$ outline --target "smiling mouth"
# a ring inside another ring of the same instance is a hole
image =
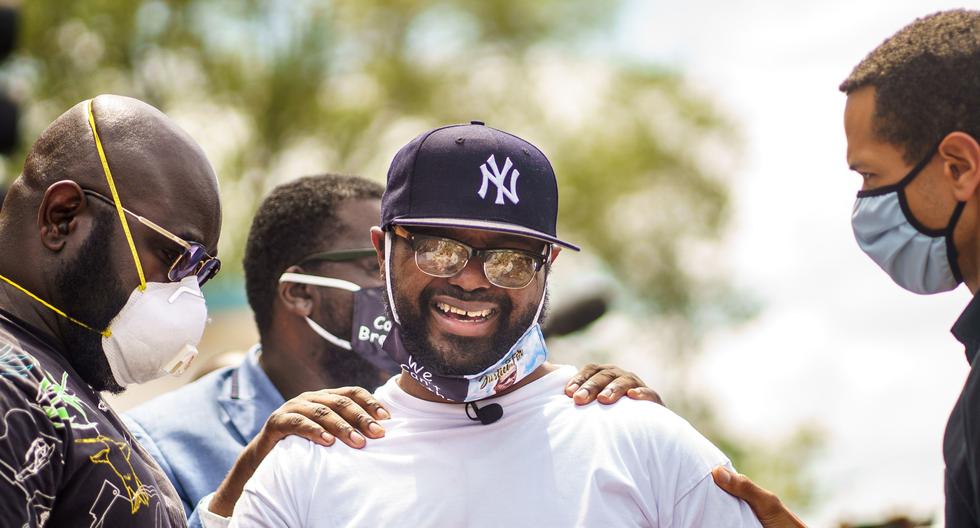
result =
[[[451,319],[464,322],[472,322],[476,323],[486,321],[493,317],[497,313],[497,309],[489,308],[480,310],[470,311],[449,304],[444,302],[435,302],[434,306],[438,312]]]

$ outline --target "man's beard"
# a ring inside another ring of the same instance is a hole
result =
[[[364,388],[372,392],[385,382],[385,378],[380,369],[354,351],[341,348],[322,338],[323,347],[320,364],[326,379],[338,387],[347,386],[356,386]],[[355,338],[351,335],[353,327],[353,302],[340,302],[337,294],[326,298],[320,312],[323,317],[318,320],[311,315],[312,320],[326,330],[336,325],[347,330],[343,332],[338,332],[331,329],[327,330],[341,339],[349,340],[353,344]],[[338,314],[349,314],[349,317],[343,317]],[[323,324],[329,320],[334,324]]]
[[[325,349],[322,364],[331,380],[339,386],[356,386],[364,388],[372,392],[384,383],[381,371],[369,362],[352,351],[343,349],[325,341]]]
[[[115,232],[115,217],[107,213],[96,213],[93,220],[92,229],[87,239],[83,242],[75,259],[71,262],[64,264],[55,277],[55,284],[61,294],[67,312],[75,318],[92,327],[95,331],[89,330],[69,321],[64,321],[61,328],[68,360],[76,371],[94,390],[118,393],[124,390],[114,378],[102,347],[102,336],[97,332],[105,329],[126,303],[130,295],[120,287],[118,276],[111,260],[111,240]]]
[[[378,368],[352,350],[343,349],[331,343],[324,339],[321,364],[327,378],[337,386],[359,386],[372,392],[383,383],[382,374]],[[352,306],[338,303],[328,303],[322,309],[336,313],[342,310],[352,313]],[[351,334],[350,336],[353,321],[344,326],[349,329],[346,333],[332,332],[335,336],[353,341]],[[327,328],[322,323],[316,322],[322,327]]]
[[[454,376],[478,374],[499,361],[523,335],[532,324],[538,308],[538,300],[523,306],[513,319],[515,308],[506,294],[494,295],[488,292],[469,292],[450,284],[438,288],[434,287],[426,288],[417,299],[407,299],[400,296],[393,276],[393,291],[400,321],[400,334],[406,351],[437,374]],[[446,345],[438,345],[430,339],[431,311],[432,299],[438,295],[443,295],[466,301],[494,302],[498,307],[498,328],[491,335],[484,337],[472,337],[452,335],[443,335]],[[546,289],[541,315],[542,320],[547,309],[548,297]]]

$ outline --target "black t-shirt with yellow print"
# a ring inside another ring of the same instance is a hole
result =
[[[186,526],[183,509],[174,489],[154,460],[140,447],[118,417],[95,391],[80,378],[53,345],[8,314],[0,313],[0,484],[0,518],[3,526],[100,527],[163,527]]]

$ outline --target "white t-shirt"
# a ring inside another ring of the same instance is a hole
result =
[[[383,423],[387,434],[358,451],[338,442],[329,449],[295,436],[281,441],[259,467],[236,506],[231,526],[306,527],[400,526],[421,527],[560,527],[585,526],[727,527],[760,526],[749,507],[714,485],[710,472],[716,465],[730,465],[726,457],[684,420],[658,404],[624,399],[613,405],[576,406],[562,391],[576,369],[565,366],[517,390],[492,400],[503,407],[503,418],[488,426],[468,419],[462,405],[423,401],[405,393],[393,378],[375,393],[391,412],[393,418]]]

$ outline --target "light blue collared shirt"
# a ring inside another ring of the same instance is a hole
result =
[[[136,438],[161,466],[179,494],[192,526],[200,526],[199,515],[193,510],[201,498],[215,490],[227,474],[246,444],[256,436],[272,412],[285,403],[283,398],[259,365],[260,345],[254,345],[239,366],[220,369],[176,390],[160,396],[124,414],[124,421]]]

